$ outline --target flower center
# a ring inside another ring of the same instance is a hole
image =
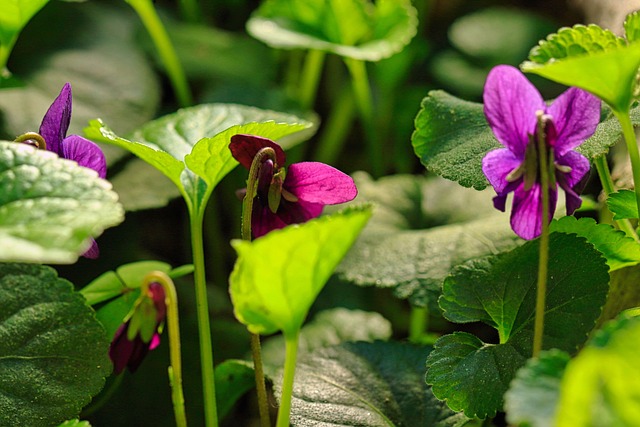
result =
[[[39,134],[35,132],[28,132],[17,137],[14,141],[15,142],[21,143],[32,146],[36,148],[46,150],[46,143],[44,138]]]

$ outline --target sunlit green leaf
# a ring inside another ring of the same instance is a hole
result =
[[[502,408],[502,399],[514,374],[531,355],[535,312],[539,243],[535,240],[504,254],[472,260],[456,268],[445,281],[440,302],[445,318],[456,323],[482,322],[496,329],[499,337],[499,344],[487,344],[473,335],[464,332],[443,336],[436,342],[427,362],[427,383],[432,384],[434,393],[439,399],[446,399],[451,409],[464,411],[466,415],[482,418],[493,415]],[[573,353],[586,341],[587,335],[593,327],[606,300],[609,278],[608,269],[603,256],[581,237],[562,233],[552,233],[550,243],[543,349],[555,348]]]
[[[638,11],[628,14],[624,22],[625,36],[629,43],[640,41],[640,13]]]
[[[619,190],[618,192],[610,194],[607,199],[607,205],[613,214],[613,220],[630,219],[634,219],[639,217],[635,193],[633,190]]]
[[[303,224],[289,226],[280,230],[275,230],[251,242],[239,240],[232,241],[232,245],[239,255],[230,278],[230,291],[236,317],[254,333],[269,334],[280,330],[286,335],[294,334],[301,327],[312,304],[342,258],[353,243],[371,215],[371,207],[362,206],[311,220]]]
[[[0,45],[0,49],[10,49],[18,35],[23,28],[38,11],[48,3],[48,0],[4,0],[0,6]]]
[[[319,349],[298,360],[292,400],[291,425],[355,426],[368,427],[390,426],[461,427],[470,420],[462,414],[453,412],[442,402],[435,398],[429,387],[423,381],[424,363],[430,348],[392,342],[380,342],[362,343],[346,343],[339,346]],[[280,394],[280,377],[275,378],[276,395]]]
[[[109,342],[106,337],[104,329],[96,319],[95,314],[85,303],[84,299],[74,291],[71,283],[57,277],[56,272],[52,268],[36,265],[0,264],[0,425],[11,426],[49,427],[77,416],[80,411],[103,386],[105,378],[111,371],[111,364],[107,354]]]
[[[77,419],[73,420],[66,421],[58,426],[59,427],[91,427],[91,424],[87,421],[83,421]]]
[[[98,177],[95,171],[79,166],[74,162],[59,158],[56,154],[21,144],[0,141],[0,261],[11,261],[53,263],[72,263],[87,249],[91,238],[100,235],[104,229],[119,224],[123,219],[123,211],[109,183]]]
[[[273,47],[288,49],[314,49],[334,53],[341,56],[360,60],[377,61],[390,56],[402,50],[416,34],[417,28],[416,11],[408,0],[379,0],[375,2],[368,0],[267,0],[260,6],[247,23],[247,31],[253,36]]]

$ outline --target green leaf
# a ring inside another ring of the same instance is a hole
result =
[[[91,427],[91,424],[87,421],[81,421],[77,419],[73,420],[70,420],[66,421],[58,426],[59,427]]]
[[[157,169],[170,179],[183,195],[190,206],[203,209],[211,192],[220,180],[238,164],[228,148],[230,137],[235,134],[246,133],[273,139],[279,139],[298,132],[298,138],[305,134],[304,130],[312,127],[311,123],[291,115],[232,104],[206,104],[179,110],[175,113],[160,118],[149,123],[133,134],[132,141],[119,137],[99,120],[92,120],[84,133],[91,139],[116,145],[128,150]],[[286,148],[299,140],[288,138],[283,145]]]
[[[434,394],[441,399],[446,399],[451,409],[464,411],[467,416],[483,418],[494,415],[502,407],[502,398],[514,374],[531,354],[535,312],[539,241],[534,240],[507,253],[473,260],[455,268],[443,285],[443,294],[439,301],[446,319],[456,323],[482,322],[498,330],[500,344],[486,344],[474,336],[466,333],[441,337],[435,344],[435,348],[428,360],[427,382],[433,385]],[[553,233],[550,237],[550,244],[543,348],[557,348],[573,354],[586,339],[587,335],[594,325],[606,300],[609,279],[608,267],[599,252],[581,237],[562,233]]]
[[[312,49],[330,52],[344,57],[369,61],[378,61],[399,52],[407,45],[417,32],[417,12],[408,0],[379,0],[375,2],[368,0],[266,0],[247,22],[247,31],[254,37],[275,48],[292,49]]]
[[[619,121],[611,111],[607,105],[603,104],[602,106],[601,121],[593,135],[575,150],[591,160],[607,154],[610,148],[616,144],[622,136],[622,129]],[[640,105],[630,110],[630,120],[634,126],[640,126]]]
[[[1,49],[8,49],[10,50],[18,35],[24,27],[37,12],[48,3],[48,0],[13,0],[9,1],[4,1],[0,8],[0,41]]]
[[[623,316],[598,334],[579,355],[568,364],[561,383],[557,414],[555,421],[558,426],[628,426],[635,425],[640,417],[640,366],[637,362],[637,356],[640,351],[640,318]]]
[[[300,332],[298,343],[298,351],[299,357],[320,348],[333,346],[350,341],[363,341],[388,340],[392,334],[391,323],[377,312],[369,312],[358,310],[351,310],[344,308],[336,308],[325,310],[317,314],[312,321],[304,325]],[[283,336],[276,336],[265,341],[262,348],[264,366],[279,367],[283,366],[285,358],[285,342]]]
[[[640,41],[640,13],[637,11],[627,15],[624,23],[625,35],[626,38],[629,43]]]
[[[230,411],[235,403],[248,391],[255,387],[255,378],[254,369],[245,362],[238,360],[226,360],[215,367],[216,399],[219,419],[223,419]]]
[[[530,57],[530,61],[524,62],[521,66],[523,71],[533,73],[564,85],[579,87],[592,93],[607,103],[615,112],[622,113],[629,111],[637,72],[640,65],[640,44],[636,43],[626,46],[618,46],[612,41],[610,45],[600,45],[588,46],[592,50],[574,55],[573,51],[557,53],[546,62],[542,63],[534,62],[546,59],[546,57]],[[603,49],[594,48],[599,46]]]
[[[611,272],[622,268],[637,265],[640,261],[640,245],[630,237],[626,236],[624,232],[614,229],[610,224],[597,224],[593,218],[583,218],[577,219],[571,215],[551,222],[550,231],[554,232],[573,233],[585,238],[606,258]]]
[[[398,298],[409,299],[412,305],[427,306],[433,311],[439,310],[436,299],[440,296],[443,279],[449,274],[452,267],[469,259],[510,249],[523,242],[511,230],[507,216],[495,210],[491,200],[493,191],[480,192],[463,188],[453,182],[437,178],[406,175],[398,175],[381,178],[375,181],[365,173],[357,173],[353,176],[360,193],[354,203],[366,201],[376,205],[372,219],[336,271],[341,278],[361,286],[390,287]]]
[[[12,426],[25,425],[35,427],[56,425],[66,420],[76,417],[80,411],[103,386],[105,378],[111,371],[111,365],[108,355],[108,343],[104,330],[89,307],[68,281],[58,278],[54,270],[46,266],[15,264],[0,264],[0,425]]]
[[[630,219],[634,219],[639,217],[635,194],[634,190],[619,190],[618,192],[610,194],[607,199],[607,205],[613,214],[613,220]]]
[[[302,325],[310,307],[340,261],[353,243],[371,215],[371,207],[362,206],[320,217],[299,225],[288,226],[280,230],[275,230],[253,241],[232,240],[232,245],[239,255],[230,278],[230,292],[236,317],[253,333],[268,334],[281,331],[286,335],[295,334]]]
[[[111,185],[98,177],[95,171],[79,166],[74,162],[60,158],[52,152],[38,150],[24,144],[0,141],[0,261],[62,263],[72,263],[87,249],[91,238],[100,235],[104,229],[118,224],[123,221],[123,209],[117,202],[117,196],[111,189]]]
[[[356,426],[368,427],[393,426],[458,427],[464,425],[469,421],[463,414],[453,412],[434,396],[422,379],[424,363],[430,348],[391,342],[376,342],[372,343],[348,343],[335,347],[323,348],[298,359],[292,400],[291,425]],[[280,394],[281,378],[275,378],[276,395]]]
[[[557,350],[548,350],[540,353],[538,358],[528,360],[525,366],[518,371],[505,396],[505,408],[508,424],[516,426],[543,427],[554,425],[553,421],[555,416],[556,407],[560,392],[560,381],[570,357],[567,353]]]

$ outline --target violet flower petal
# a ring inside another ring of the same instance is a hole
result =
[[[99,257],[100,253],[99,248],[96,241],[93,239],[91,239],[91,246],[86,250],[82,256],[86,258],[92,259],[96,259]]]
[[[572,170],[567,173],[562,173],[566,180],[567,185],[572,188],[582,181],[585,176],[590,172],[590,163],[588,159],[580,153],[574,151],[570,151],[562,156],[556,156],[556,163],[560,165],[569,166]]]
[[[352,178],[346,174],[326,164],[317,162],[303,162],[290,165],[288,169],[285,181],[283,187],[297,197],[299,201],[303,201],[325,205],[328,204],[337,204],[347,202],[353,200],[357,194],[357,189]]]
[[[542,204],[541,185],[536,182],[531,189],[527,191],[524,190],[524,185],[519,186],[515,191],[511,216],[511,226],[515,233],[522,238],[528,240],[534,239],[540,235],[542,230]],[[555,211],[557,200],[557,190],[549,190],[549,208],[547,220],[551,220]]]
[[[62,142],[65,137],[68,130],[71,118],[72,102],[72,94],[70,84],[66,83],[57,97],[47,111],[44,116],[38,133],[45,139],[47,150],[54,152],[60,157],[64,157],[62,153]]]
[[[62,157],[75,161],[81,166],[95,170],[101,178],[105,179],[107,170],[105,156],[101,149],[94,143],[82,137],[75,135],[71,135],[64,139],[62,145]]]
[[[278,210],[275,214],[266,206],[254,201],[254,208],[252,214],[252,228],[253,236],[257,238],[262,236],[273,230],[283,228],[291,224],[302,223],[317,217],[322,213],[323,205],[300,200],[297,202],[289,202],[285,200],[281,200],[281,204]]]
[[[554,147],[557,156],[561,156],[583,143],[587,139],[592,136],[595,131],[600,120],[601,101],[593,95],[579,88],[573,87],[562,93],[548,108],[547,113],[552,117],[557,133],[557,142]]]
[[[283,167],[286,162],[286,157],[285,153],[279,145],[268,139],[252,135],[238,134],[231,137],[231,141],[229,147],[233,156],[241,165],[247,169],[250,169],[254,158],[260,149],[267,147],[273,148],[276,154],[276,160],[278,167]]]
[[[546,106],[543,99],[537,90],[516,67],[501,65],[493,68],[487,78],[484,89],[484,112],[490,126],[500,143],[513,152],[516,157],[523,159],[529,139],[528,134],[535,134],[536,120],[536,111],[545,110]]]
[[[486,154],[482,161],[482,169],[489,182],[494,188],[497,193],[503,193],[510,183],[505,179],[509,174],[520,166],[524,159],[517,158],[508,148],[493,150]]]
[[[127,340],[127,335],[128,323],[124,323],[117,330],[111,343],[109,350],[109,356],[114,366],[114,373],[119,374],[126,366],[133,351],[134,342]]]

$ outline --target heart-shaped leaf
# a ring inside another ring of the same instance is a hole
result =
[[[375,181],[365,173],[355,173],[354,177],[359,193],[354,203],[368,201],[377,205],[372,218],[354,246],[337,269],[341,278],[361,286],[391,287],[397,297],[405,299],[418,306],[428,306],[433,311],[439,310],[436,299],[440,296],[443,279],[449,274],[452,267],[469,259],[510,249],[523,242],[512,231],[507,217],[493,208],[491,191],[480,192],[463,188],[452,182],[438,178],[404,175],[388,176]]]
[[[123,221],[123,211],[109,183],[101,178],[92,170],[79,166],[74,162],[60,158],[52,152],[41,150],[22,144],[0,141],[0,261],[11,261],[53,263],[72,263],[87,249],[91,238],[100,235],[104,229],[118,224]]]
[[[457,267],[445,281],[440,302],[445,318],[455,323],[482,322],[496,329],[499,336],[499,344],[486,344],[472,334],[464,333],[443,336],[437,341],[427,361],[427,382],[433,385],[434,394],[441,399],[445,399],[453,410],[463,410],[467,415],[482,418],[493,415],[501,409],[503,396],[516,372],[531,355],[532,347],[538,261],[538,241],[534,240],[509,252],[495,256],[476,259]],[[543,345],[544,349],[557,348],[573,354],[586,339],[588,332],[592,329],[606,300],[609,278],[608,269],[603,256],[581,237],[562,233],[553,233],[550,237],[550,246]]]
[[[423,380],[423,367],[430,348],[392,342],[377,342],[371,343],[346,343],[336,347],[322,348],[298,359],[292,400],[291,425],[344,426],[356,426],[369,427],[390,426],[461,427],[469,421],[463,414],[453,412],[434,396]],[[280,394],[280,377],[275,378],[276,395]]]
[[[0,264],[0,425],[11,426],[25,425],[36,427],[47,427],[78,416],[80,411],[103,386],[106,376],[111,372],[111,365],[108,355],[109,342],[102,327],[89,307],[68,281],[58,278],[54,270],[46,266],[15,264]]]
[[[353,243],[371,215],[371,208],[367,205],[320,217],[299,225],[292,225],[279,230],[275,230],[253,241],[233,240],[232,245],[239,255],[230,278],[230,292],[236,317],[253,333],[268,334],[281,331],[287,336],[294,336],[302,325],[311,306],[338,264]]]
[[[247,22],[247,31],[254,37],[273,47],[288,49],[312,49],[330,52],[345,57],[359,60],[376,61],[386,58],[402,50],[416,34],[418,23],[415,10],[408,0],[379,0],[375,2],[368,0],[266,0]]]

